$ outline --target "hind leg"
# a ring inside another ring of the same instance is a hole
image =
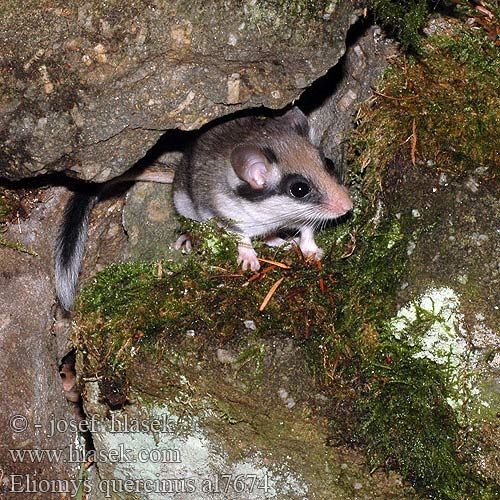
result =
[[[177,211],[181,216],[194,220],[199,220],[198,214],[190,197],[186,191],[178,189],[174,191],[173,198],[174,204]],[[187,253],[192,252],[192,241],[191,234],[187,233],[181,235],[172,245],[175,250],[182,250]]]
[[[286,245],[290,246],[290,241],[287,240],[280,237],[276,235],[268,235],[264,240],[265,244],[270,247],[278,247]]]
[[[180,236],[172,245],[175,250],[182,250],[186,253],[191,253],[192,249],[192,238],[190,233],[185,233]]]

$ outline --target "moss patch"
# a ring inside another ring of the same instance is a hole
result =
[[[15,193],[11,190],[6,189],[0,187],[0,227],[9,222],[15,213],[15,207],[17,204],[17,198]]]
[[[496,42],[500,33],[500,8],[496,0],[483,0],[479,1],[471,0],[367,0],[376,22],[382,26],[388,33],[392,37],[401,43],[404,50],[414,54],[420,54],[425,51],[425,43],[423,39],[423,32],[429,21],[430,15],[437,11],[446,12],[461,18],[466,19],[469,25],[473,24],[485,30],[491,40]]]
[[[130,347],[136,344],[154,349],[168,337],[173,339],[195,334],[199,339],[199,349],[203,350],[209,345],[237,342],[246,321],[254,321],[255,328],[251,335],[257,339],[283,333],[299,340],[313,338],[319,340],[324,333],[325,325],[329,325],[335,297],[330,291],[338,278],[332,268],[305,261],[297,252],[280,250],[274,251],[260,249],[260,253],[269,259],[276,260],[287,268],[264,263],[262,273],[254,276],[242,273],[236,265],[236,243],[213,227],[193,228],[196,240],[201,231],[204,235],[197,246],[198,252],[181,264],[172,262],[123,264],[111,266],[98,275],[93,285],[84,290],[79,300],[78,323],[98,344],[98,351],[103,347],[111,356],[102,362],[114,368],[126,368]],[[282,277],[282,282],[263,311],[259,309],[271,287]],[[254,346],[241,354],[241,364],[257,358]],[[340,243],[337,248],[332,247],[336,254],[343,251]]]
[[[363,164],[365,168],[373,159],[386,165],[403,147],[406,159],[425,166],[432,173],[445,172],[455,175],[464,174],[478,168],[491,169],[492,178],[498,179],[500,142],[497,131],[500,125],[500,97],[497,91],[500,85],[500,65],[499,48],[491,41],[480,33],[463,28],[451,28],[449,33],[431,38],[426,46],[426,52],[419,61],[400,60],[387,72],[374,102],[358,132],[358,146],[364,153]]]
[[[216,346],[235,346],[242,352],[236,363],[249,366],[258,377],[262,349],[258,339],[285,333],[292,337],[309,355],[310,365],[318,383],[330,391],[333,401],[352,401],[353,411],[341,425],[353,425],[360,443],[367,447],[374,467],[388,462],[400,469],[421,491],[435,498],[461,498],[463,493],[478,490],[478,498],[486,498],[477,480],[469,477],[457,451],[461,436],[456,416],[446,401],[453,395],[444,368],[431,361],[411,358],[416,346],[393,338],[387,319],[395,313],[394,289],[404,269],[406,221],[384,222],[376,230],[356,219],[356,247],[352,253],[353,237],[346,228],[322,235],[322,245],[332,249],[321,266],[305,262],[293,251],[264,252],[262,248],[259,253],[286,264],[290,269],[274,267],[258,279],[240,273],[234,264],[228,264],[226,252],[235,253],[213,229],[207,229],[199,254],[189,257],[185,263],[136,263],[111,266],[97,276],[94,284],[80,296],[78,323],[82,331],[77,341],[87,357],[87,375],[101,378],[101,392],[106,396],[111,379],[118,382],[121,390],[131,385],[137,390],[141,384],[129,373],[135,371],[142,352],[155,364],[163,364],[176,374],[180,366],[194,365]],[[258,311],[266,294],[279,277],[284,279],[264,311]],[[245,320],[253,320],[257,329],[250,334],[242,326]],[[197,338],[188,345],[185,340],[192,335]],[[227,418],[236,418],[230,410]],[[179,392],[173,387],[172,397]]]
[[[408,177],[435,179],[444,173],[447,179],[458,179],[478,171],[494,183],[499,181],[498,156],[499,94],[499,49],[481,32],[450,26],[448,33],[430,38],[419,61],[400,60],[387,72],[373,101],[366,105],[364,118],[356,132],[355,169],[352,177],[361,187],[362,198],[377,205],[380,194],[389,208],[387,217],[407,222],[400,233],[393,227],[386,235],[393,234],[386,251],[379,247],[382,257],[373,274],[364,275],[364,268],[377,254],[377,246],[359,254],[360,276],[352,283],[351,294],[344,294],[349,321],[343,323],[366,333],[370,339],[376,339],[373,350],[358,361],[366,390],[356,400],[360,422],[360,439],[366,444],[375,463],[395,463],[427,497],[449,499],[476,498],[498,498],[498,484],[489,483],[467,466],[471,457],[464,456],[464,442],[474,440],[457,421],[461,415],[451,409],[448,403],[457,397],[456,386],[450,379],[450,364],[417,357],[415,340],[434,322],[441,321],[435,314],[423,313],[411,324],[408,339],[395,342],[388,318],[395,303],[393,286],[400,281],[401,265],[395,265],[395,277],[383,278],[384,270],[399,262],[406,266],[408,243],[419,241],[415,230],[432,231],[432,217],[412,217],[412,200],[426,196],[406,191],[398,192],[405,185],[401,180]],[[362,308],[351,299],[359,294],[355,287],[369,278],[366,292],[362,294],[371,304]],[[384,216],[372,210],[371,214],[376,220]],[[359,240],[366,241],[366,232]],[[353,269],[348,275],[357,276]],[[398,252],[398,233],[401,239]],[[376,274],[382,269],[382,277]]]
[[[392,36],[402,43],[404,48],[419,52],[421,48],[421,31],[425,27],[431,7],[430,6],[428,0],[369,0],[369,4],[374,14],[375,20],[378,23]]]

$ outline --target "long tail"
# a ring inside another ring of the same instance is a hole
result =
[[[76,192],[69,201],[65,209],[63,221],[60,227],[55,249],[55,273],[56,293],[62,307],[67,311],[71,310],[77,290],[78,280],[83,258],[87,236],[89,219],[92,210],[99,198],[99,194],[92,194]]]
[[[172,183],[175,169],[171,166],[154,164],[138,171],[126,173],[98,187],[91,193],[76,192],[69,201],[65,209],[63,220],[59,230],[55,248],[55,273],[56,293],[62,307],[67,311],[71,311],[78,286],[78,280],[84,253],[88,230],[89,216],[100,197],[105,191],[114,185],[129,182],[137,182]]]

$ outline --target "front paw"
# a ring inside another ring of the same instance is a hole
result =
[[[257,257],[256,251],[251,247],[244,245],[238,245],[238,257],[237,261],[238,265],[242,264],[241,265],[243,271],[249,270],[256,271],[260,269],[260,263]]]
[[[306,242],[300,242],[299,247],[303,255],[307,259],[313,259],[319,261],[323,257],[324,253],[322,249],[318,247],[314,241],[312,242],[308,241]]]

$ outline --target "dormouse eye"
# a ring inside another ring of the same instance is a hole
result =
[[[303,181],[296,181],[292,183],[291,183],[289,187],[289,194],[293,197],[298,198],[302,198],[306,196],[311,192],[311,188],[308,183],[307,183]]]

